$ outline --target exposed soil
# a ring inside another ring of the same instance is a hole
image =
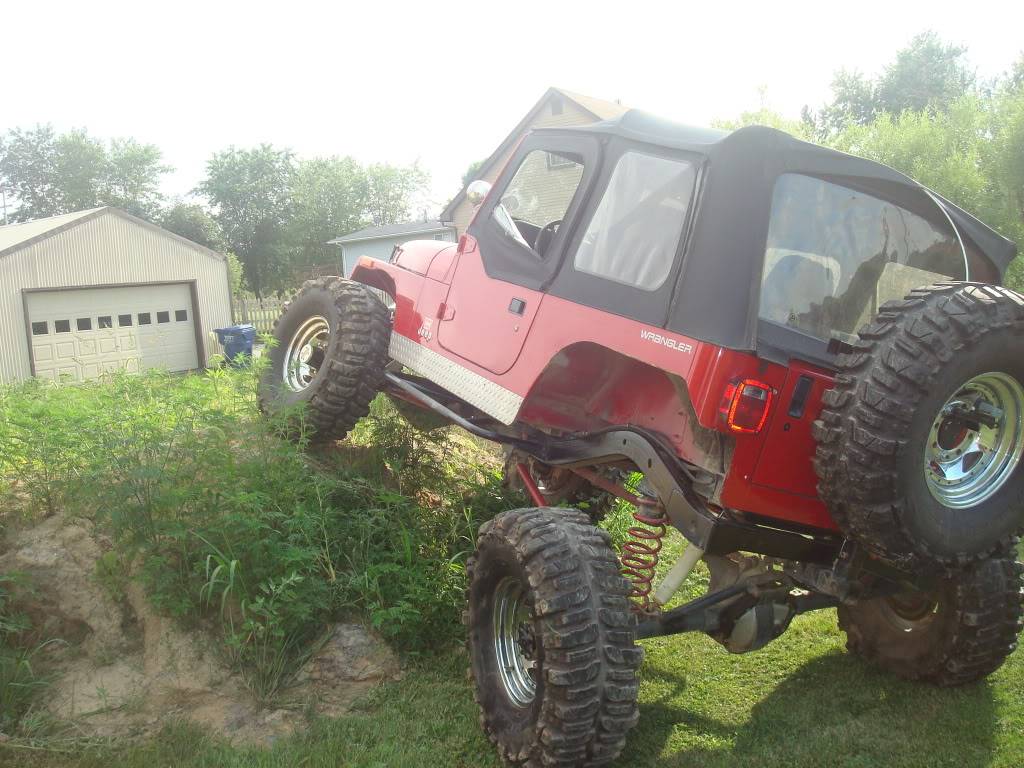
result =
[[[324,643],[302,669],[296,679],[270,706],[261,706],[217,650],[216,640],[200,629],[188,631],[172,619],[159,615],[149,604],[139,584],[131,581],[118,597],[96,577],[96,565],[104,549],[87,524],[53,516],[32,527],[10,533],[0,552],[0,572],[18,571],[27,575],[31,593],[21,592],[18,606],[30,616],[36,638],[54,641],[45,646],[43,662],[55,679],[43,698],[45,707],[58,719],[71,723],[83,734],[101,736],[145,735],[171,719],[189,719],[240,744],[267,744],[306,725],[311,714],[342,715],[354,701],[378,683],[400,677],[399,661],[379,637],[357,623],[333,625]]]

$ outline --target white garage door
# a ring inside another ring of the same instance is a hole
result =
[[[121,370],[136,372],[152,368],[163,368],[170,371],[183,371],[198,368],[194,313],[189,284],[96,288],[26,293],[31,348],[36,376],[44,378],[80,381],[100,377],[103,373]]]

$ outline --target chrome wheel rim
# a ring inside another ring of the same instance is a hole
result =
[[[286,347],[283,362],[282,378],[286,386],[294,392],[300,392],[306,389],[315,378],[323,364],[330,339],[330,326],[326,318],[318,315],[301,324]]]
[[[910,632],[922,629],[929,625],[934,620],[938,610],[938,602],[934,594],[914,591],[910,591],[883,598],[881,604],[887,620],[896,628],[904,632]]]
[[[928,435],[924,461],[924,473],[931,495],[946,507],[960,509],[973,507],[987,500],[1007,482],[1019,463],[1024,445],[1024,387],[1012,376],[998,371],[977,375],[960,387],[946,402],[934,420]],[[993,424],[972,423],[957,414],[977,410],[980,405],[993,415]]]
[[[516,706],[525,707],[531,704],[536,697],[537,645],[530,611],[525,601],[522,584],[516,579],[507,576],[498,585],[495,591],[493,614],[494,646],[500,680],[507,696]]]

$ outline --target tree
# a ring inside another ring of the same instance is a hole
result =
[[[933,31],[927,31],[914,37],[908,46],[898,51],[893,61],[885,67],[881,75],[872,80],[857,72],[841,70],[835,74],[832,84],[833,99],[815,114],[806,111],[820,141],[850,125],[868,125],[881,113],[897,115],[906,110],[944,112],[963,97],[973,92],[976,78],[964,61],[966,48],[942,41]]]
[[[320,264],[336,261],[339,255],[337,247],[325,245],[328,240],[363,227],[365,221],[364,214],[368,201],[368,179],[362,168],[350,157],[328,157],[300,161],[292,186],[292,201],[294,213],[290,226],[290,239],[295,250],[294,258],[297,264],[306,265]]]
[[[240,149],[233,147],[213,155],[207,164],[207,175],[197,189],[214,207],[216,219],[222,228],[229,248],[242,262],[245,280],[258,297],[266,291],[285,287],[289,257],[286,230],[292,214],[291,188],[296,174],[294,157],[290,151],[264,144],[254,149]]]
[[[411,166],[399,167],[388,164],[376,164],[368,166],[365,170],[367,181],[367,195],[366,214],[374,227],[403,221],[409,218],[415,198],[422,193],[429,179],[428,175],[415,163]]]
[[[942,41],[934,31],[927,31],[914,37],[909,46],[897,52],[895,60],[886,67],[875,88],[875,98],[878,111],[897,114],[905,110],[921,111],[929,107],[943,111],[971,91],[975,83],[975,75],[964,63],[966,48]]]
[[[950,106],[947,111],[935,114],[925,111],[906,111],[896,115],[881,113],[868,125],[851,125],[828,141],[830,146],[886,164],[899,170],[970,211],[983,211],[990,207],[990,184],[984,168],[985,148],[988,117],[978,97],[968,96]]]
[[[838,131],[851,124],[865,124],[873,120],[878,110],[874,84],[860,73],[841,69],[834,75],[831,85],[833,100],[820,111],[817,117],[817,132],[827,135]],[[809,109],[804,107],[804,122],[814,125],[815,121]]]
[[[1021,54],[1002,80],[1001,85],[1005,91],[1013,93],[1024,91],[1024,54]]]
[[[479,173],[486,161],[486,159],[482,159],[473,162],[468,166],[461,179],[462,187],[466,188],[473,180],[477,179]]]
[[[117,207],[142,218],[151,219],[156,216],[164,198],[159,189],[160,177],[172,169],[161,163],[163,153],[153,144],[141,144],[133,139],[114,139],[110,141],[100,193],[103,204]]]
[[[87,137],[83,131],[75,131],[58,137],[50,125],[39,125],[32,129],[13,129],[7,133],[0,159],[0,180],[17,201],[17,206],[9,216],[14,221],[24,221],[98,206],[98,194],[105,158],[102,146]]]
[[[1024,88],[995,96],[995,106],[990,113],[992,120],[990,127],[991,142],[986,157],[985,169],[991,180],[993,199],[991,204],[1002,225],[1003,232],[1020,245],[1024,245]],[[1016,285],[1024,287],[1024,281]],[[1024,277],[1024,267],[1020,270]]]
[[[161,151],[153,145],[144,145],[132,140],[114,140],[105,145],[82,130],[73,130],[58,136],[50,125],[39,125],[32,129],[11,129],[0,147],[0,183],[18,202],[10,217],[17,222],[105,205],[113,205],[145,217],[154,215],[162,199],[159,189],[160,177],[171,169],[161,163]]]
[[[219,252],[224,252],[227,246],[222,228],[202,205],[178,202],[161,211],[157,223],[165,229],[206,247]]]

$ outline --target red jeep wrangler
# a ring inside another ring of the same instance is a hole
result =
[[[333,277],[307,283],[279,320],[261,395],[265,408],[300,402],[322,438],[341,438],[381,391],[503,445],[536,507],[505,512],[483,526],[469,568],[467,620],[472,669],[484,728],[507,762],[522,765],[602,765],[616,757],[637,717],[639,638],[704,631],[735,654],[759,649],[782,633],[798,613],[835,606],[851,650],[904,676],[948,686],[974,681],[997,669],[1014,648],[1022,617],[1022,570],[1014,551],[1024,517],[1024,298],[998,285],[1016,247],[967,213],[895,170],[757,126],[727,133],[679,126],[631,111],[618,119],[586,127],[536,130],[520,144],[492,190],[476,181],[477,214],[457,245],[418,240],[396,248],[389,264],[362,258],[349,279]],[[564,507],[593,493],[611,493],[636,505],[636,524],[619,556],[586,511]],[[677,607],[664,608],[699,559],[711,570],[708,594]],[[689,545],[653,589],[661,538],[671,524]],[[390,314],[377,292],[394,300]]]

